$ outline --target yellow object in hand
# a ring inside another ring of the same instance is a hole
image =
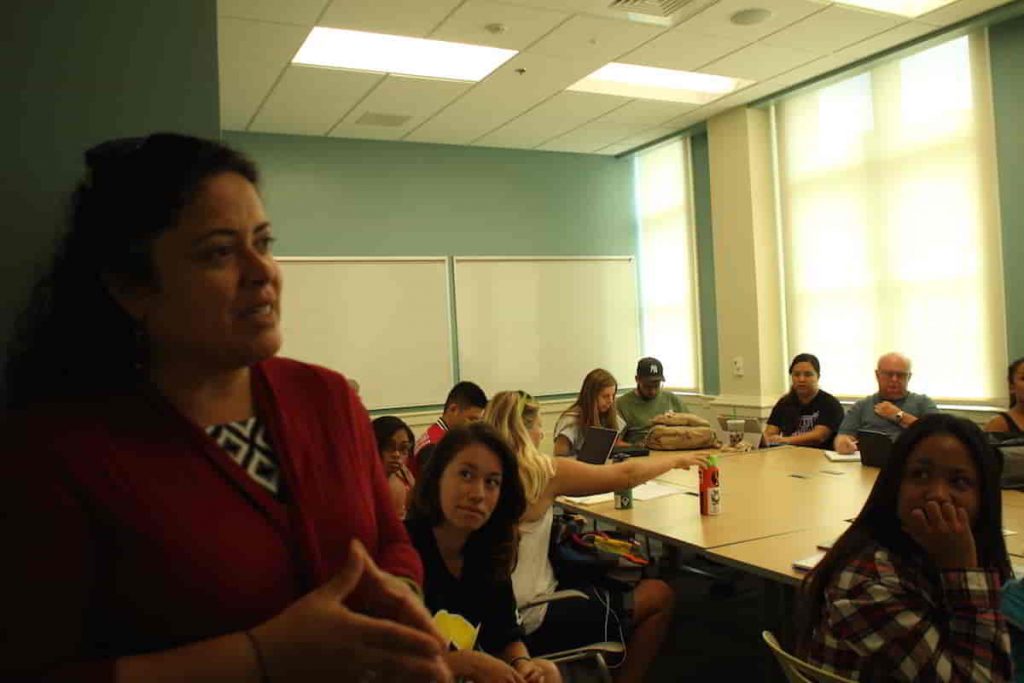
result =
[[[433,621],[443,636],[458,650],[473,650],[479,630],[479,626],[474,626],[461,615],[449,613],[445,610],[440,610],[433,616]]]

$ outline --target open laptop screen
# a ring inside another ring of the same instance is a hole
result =
[[[582,462],[586,462],[590,464],[603,464],[607,461],[615,442],[617,434],[616,430],[592,426],[587,426],[585,430],[583,443],[579,451],[577,459]]]

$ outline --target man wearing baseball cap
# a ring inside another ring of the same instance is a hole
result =
[[[645,357],[638,362],[636,373],[636,389],[618,398],[616,402],[616,407],[627,426],[624,439],[631,444],[643,444],[651,425],[652,418],[669,411],[678,412],[686,412],[686,407],[680,398],[671,392],[662,392],[661,387],[664,380],[664,370],[660,361],[652,357]]]

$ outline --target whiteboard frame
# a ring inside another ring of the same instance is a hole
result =
[[[412,263],[439,264],[443,266],[445,271],[445,318],[448,328],[446,347],[449,359],[449,386],[454,385],[458,380],[458,365],[454,303],[453,263],[451,257],[444,256],[280,256],[274,255],[274,261],[279,264],[319,264],[342,263],[375,264]],[[375,412],[385,412],[402,409],[431,408],[439,404],[398,404],[394,405],[367,406],[368,410]]]
[[[519,255],[509,256],[484,255],[480,256],[452,256],[450,262],[451,274],[450,285],[455,288],[456,265],[461,262],[473,263],[492,262],[619,262],[630,264],[632,271],[637,314],[634,333],[638,352],[643,354],[643,339],[642,306],[638,268],[638,257],[633,255],[574,255],[541,256]],[[577,396],[577,390],[537,394],[536,398],[549,399],[560,399]],[[461,372],[462,363],[461,350],[455,341],[458,367]],[[453,294],[455,310],[457,314],[457,294]],[[458,330],[453,326],[453,335],[457,340]]]

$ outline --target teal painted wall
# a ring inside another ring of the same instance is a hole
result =
[[[107,138],[142,134],[156,130],[175,130],[208,137],[219,136],[219,120],[215,1],[209,0],[88,0],[15,0],[6,3],[0,37],[0,91],[5,95],[0,117],[3,144],[0,165],[5,247],[0,252],[0,355],[5,348],[16,313],[22,308],[28,291],[48,256],[62,223],[67,199],[83,169],[82,154],[86,148]]]
[[[715,395],[720,393],[715,268],[714,261],[714,248],[710,185],[710,159],[707,133],[703,132],[690,137],[694,211],[696,234],[703,385],[704,394]]]
[[[262,169],[265,201],[279,241],[274,247],[279,255],[635,255],[637,250],[630,160],[602,156],[408,143],[225,132],[224,140],[249,154]]]
[[[1008,351],[1010,359],[1024,356],[1024,17],[1020,17],[989,28],[990,57],[995,118],[1001,219],[1003,240],[1004,282],[1007,315]]]

